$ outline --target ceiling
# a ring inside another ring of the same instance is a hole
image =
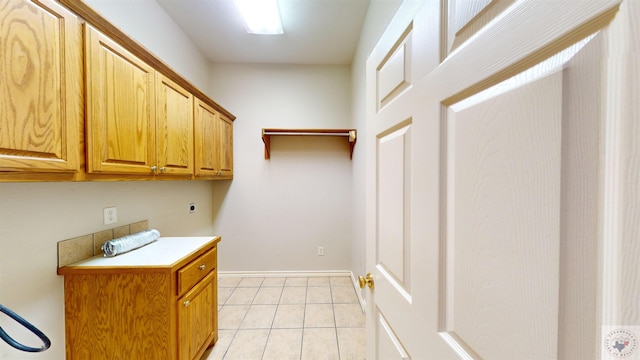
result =
[[[284,35],[260,35],[248,34],[232,0],[156,0],[191,39],[209,61],[216,62],[269,63],[304,64],[327,64],[346,65],[351,64],[359,40],[361,28],[369,5],[369,0],[278,0],[284,31]]]

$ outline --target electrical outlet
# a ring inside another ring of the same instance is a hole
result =
[[[324,247],[320,246],[317,249],[317,255],[320,256],[324,256]]]
[[[189,213],[195,213],[196,211],[196,204],[194,203],[190,203],[189,206]]]
[[[104,218],[104,225],[115,224],[117,221],[117,208],[115,207],[107,207],[109,208],[104,208],[104,214],[103,212]]]

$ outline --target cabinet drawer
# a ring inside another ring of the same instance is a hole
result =
[[[178,295],[183,294],[191,288],[208,274],[216,268],[217,262],[217,248],[213,248],[192,262],[186,265],[178,271]]]

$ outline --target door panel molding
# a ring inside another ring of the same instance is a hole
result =
[[[393,331],[391,327],[382,314],[379,311],[377,320],[379,326],[377,327],[378,331],[376,335],[377,353],[377,359],[391,359],[410,360],[411,357],[402,342]]]
[[[436,96],[446,105],[451,105],[527,70],[606,26],[614,18],[621,0],[583,1],[578,7],[574,2],[554,1],[537,1],[523,2],[511,7],[471,41],[453,52],[429,76],[417,81],[438,84]],[[541,22],[531,22],[531,18],[538,18]],[[503,29],[514,29],[506,34]],[[545,29],[544,33],[538,30]]]
[[[533,357],[554,358],[557,335],[560,229],[559,223],[561,167],[562,75],[556,73],[459,111],[450,110],[448,118],[447,183],[447,270],[447,297],[445,310],[447,331],[454,332],[466,345],[484,358],[505,358],[515,353]]]
[[[378,109],[380,110],[410,87],[412,82],[412,40],[413,23],[411,23],[403,33],[396,43],[389,51],[382,61],[377,67],[377,75],[376,82],[378,98]]]
[[[378,138],[378,179],[379,189],[392,189],[392,191],[378,191],[378,203],[379,217],[387,220],[379,223],[377,239],[378,253],[377,266],[385,269],[384,273],[390,276],[390,281],[395,281],[406,293],[411,293],[411,244],[412,240],[410,224],[411,212],[411,153],[412,131],[410,123],[388,134]]]
[[[448,26],[451,35],[448,48],[450,52],[458,48],[497,18],[513,4],[516,0],[451,0],[448,5],[448,18],[451,19]]]
[[[600,102],[602,72],[600,59],[603,55],[603,35],[599,33],[590,36],[540,64],[508,80],[449,107],[443,106],[442,123],[443,154],[442,165],[443,178],[441,193],[446,195],[441,199],[443,219],[442,227],[447,227],[447,218],[452,218],[451,207],[447,202],[455,201],[453,192],[446,179],[456,177],[447,146],[455,147],[455,142],[448,134],[449,117],[454,118],[456,113],[529,85],[550,76],[562,76],[562,145],[560,211],[559,273],[558,324],[558,358],[595,358],[599,343],[583,340],[596,338],[598,325],[596,304],[598,281],[597,268],[592,265],[597,262],[599,209],[599,137],[605,119],[601,117]],[[441,234],[441,303],[440,307],[442,336],[454,349],[458,347],[471,354],[475,352],[454,332],[446,333],[453,326],[446,321],[453,317],[451,306],[447,306],[446,294],[453,294],[453,281],[445,275],[454,271],[453,264],[455,257],[446,251],[452,246],[454,234]],[[583,344],[580,346],[561,346],[564,344]]]

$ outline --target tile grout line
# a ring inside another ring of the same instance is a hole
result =
[[[259,305],[254,303],[261,289],[265,279],[263,277],[249,305],[249,307],[242,322],[241,321],[240,327],[242,327],[242,324],[246,318],[246,317],[253,307],[255,305]],[[265,353],[267,344],[270,336],[273,323],[273,318],[271,324],[271,325],[268,330],[267,336],[261,353],[260,358],[261,359],[263,358]],[[244,329],[247,330],[261,330],[258,328],[252,328],[250,329]],[[242,282],[243,280],[247,278],[243,278]],[[275,317],[275,312],[274,314],[274,319]]]
[[[238,325],[238,329],[233,330],[233,336],[232,336],[230,341],[221,357],[222,360],[224,360],[233,342],[234,341],[239,329],[240,325]],[[243,280],[241,279],[235,286],[225,301],[225,305],[224,303],[223,306],[226,306],[229,299],[238,287],[239,283]]]
[[[305,288],[305,300],[303,316],[302,323],[301,335],[300,350],[300,360],[302,360],[303,354],[304,343],[305,333],[305,324],[307,309],[307,302],[308,282],[308,277],[306,282],[307,286]]]
[[[300,360],[302,360],[303,354],[304,345],[305,333],[305,326],[307,310],[307,302],[308,282],[308,277],[307,279],[307,287],[305,287],[305,299],[303,316],[302,323],[302,333],[300,347]]]
[[[224,360],[235,339],[236,336],[241,329],[243,323],[247,316],[255,298],[257,295],[257,290],[251,301],[252,302],[247,305],[249,306],[242,319],[238,325],[238,329],[235,329],[234,334],[222,358]],[[240,285],[245,278],[241,278],[241,279],[238,283],[234,288],[233,292],[229,295],[229,297],[225,302],[225,304],[237,289],[241,288]],[[261,357],[264,355],[264,348],[263,350],[263,354]],[[237,304],[240,305],[242,304]]]
[[[266,352],[267,346],[269,343],[271,335],[275,321],[276,315],[278,312],[279,307],[283,292],[284,292],[284,287],[283,285],[282,289],[278,298],[278,303],[277,301],[276,307],[271,324],[268,330],[267,338],[262,352],[261,359],[265,359],[264,358]],[[262,288],[262,284],[264,283],[264,278],[256,295],[257,298],[257,293],[259,293]],[[252,301],[255,301],[255,297],[254,300]]]
[[[329,290],[330,290],[331,302],[331,307],[333,315],[334,325],[334,331],[336,338],[336,342],[337,350],[338,360],[341,360],[340,349],[340,345],[338,337],[337,328],[337,322],[335,312],[335,304],[333,294],[333,290],[330,283]]]

